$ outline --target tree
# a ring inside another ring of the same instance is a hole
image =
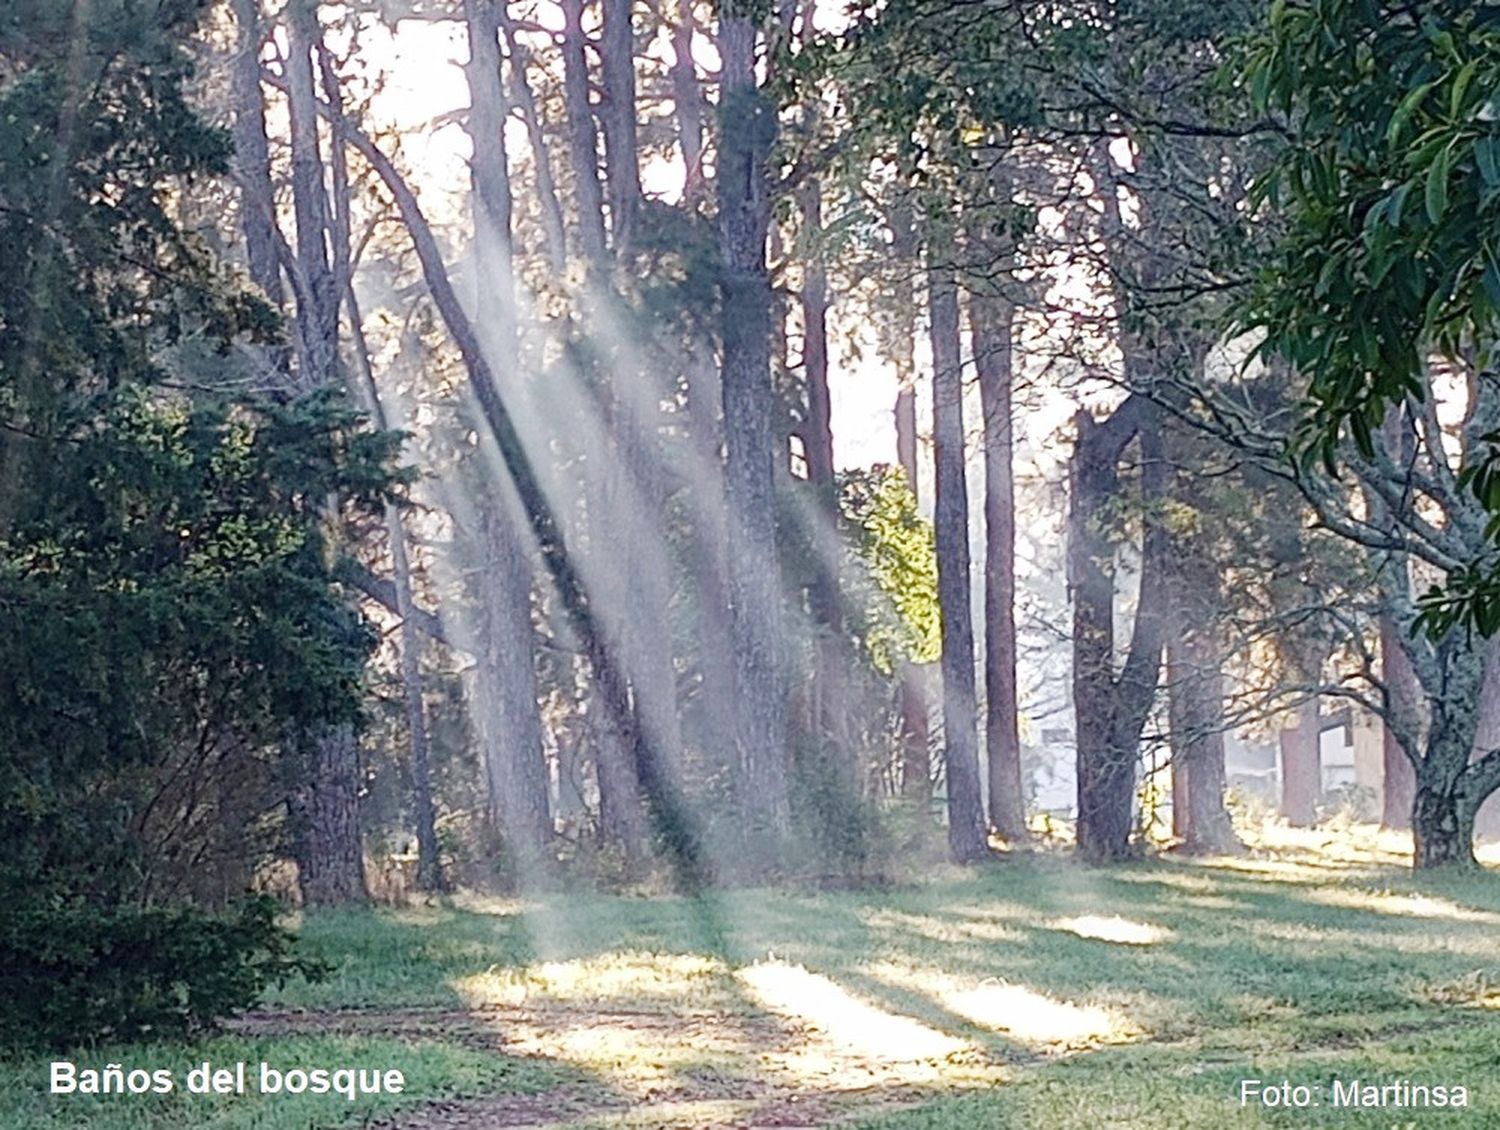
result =
[[[369,432],[333,391],[293,399],[245,392],[237,345],[276,340],[275,313],[177,223],[176,202],[229,167],[229,138],[203,124],[183,96],[197,7],[115,5],[95,11],[98,23],[39,6],[22,11],[1,31],[0,247],[12,268],[0,288],[0,617],[8,644],[0,658],[0,825],[18,847],[0,871],[9,913],[0,940],[8,980],[2,1036],[75,1042],[181,1029],[250,1003],[270,978],[295,970],[265,905],[222,923],[195,909],[142,908],[190,899],[219,906],[244,891],[254,866],[273,851],[291,750],[284,736],[355,724],[370,630],[345,601],[325,556],[323,499],[338,496],[344,516],[380,511],[391,498],[393,437]]]
[[[721,256],[721,391],[726,429],[725,481],[728,528],[731,636],[736,675],[736,747],[741,776],[741,805],[756,832],[770,836],[773,845],[787,833],[789,818],[785,737],[785,655],[777,558],[774,489],[776,452],[770,365],[771,335],[771,290],[766,258],[766,240],[772,212],[767,164],[776,129],[773,107],[756,83],[754,65],[757,26],[749,11],[732,2],[721,9],[718,38],[723,64],[719,110],[719,154],[717,178]]]
[[[1070,470],[1067,560],[1069,585],[1073,598],[1073,681],[1077,750],[1078,845],[1087,858],[1106,861],[1126,855],[1131,832],[1140,736],[1156,697],[1165,635],[1165,558],[1171,542],[1156,508],[1163,496],[1165,473],[1155,407],[1143,395],[1133,394],[1101,423],[1084,409],[1075,414],[1077,434]],[[1108,528],[1109,508],[1120,496],[1119,462],[1132,439],[1139,447],[1140,578],[1131,638],[1124,662],[1115,670],[1116,546]]]
[[[340,291],[330,258],[329,234],[332,230],[318,126],[313,56],[322,40],[312,0],[296,0],[287,10],[288,51],[286,61],[294,213],[296,222],[295,258],[298,358],[295,383],[303,390],[339,386],[342,382],[339,336]],[[359,805],[360,761],[355,730],[349,725],[319,727],[292,735],[290,763],[298,768],[289,783],[288,808],[293,831],[293,850],[304,900],[310,904],[336,904],[361,901],[366,897]],[[265,201],[251,199],[248,205],[259,210]]]
[[[1016,518],[1012,414],[1014,302],[999,290],[1005,280],[990,279],[973,285],[969,309],[983,416],[985,547],[984,563],[985,687],[985,727],[988,773],[988,814],[991,823],[1005,840],[1016,844],[1030,838],[1025,816],[1016,678],[1017,663],[1015,553]],[[995,255],[986,266],[992,272],[1005,259]]]
[[[944,749],[950,855],[959,863],[973,863],[989,855],[978,768],[973,620],[970,602],[970,559],[960,352],[959,309],[955,272],[943,243],[928,237],[928,296],[933,358],[934,456],[936,469],[935,520],[939,598],[942,620],[942,658]]]

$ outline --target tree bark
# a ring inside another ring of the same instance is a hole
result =
[[[235,171],[241,194],[241,227],[245,236],[249,276],[278,310],[285,302],[278,263],[274,196],[260,76],[259,54],[264,38],[259,18],[258,0],[233,0],[232,6],[237,27],[237,39],[231,77],[232,96],[234,100],[233,137],[235,149]]]
[[[605,390],[607,426],[615,449],[611,460],[613,544],[623,554],[628,585],[617,593],[621,653],[632,690],[633,728],[630,751],[634,770],[647,795],[657,799],[656,830],[681,842],[695,833],[680,823],[687,818],[686,808],[675,799],[662,806],[662,799],[676,794],[681,774],[681,735],[670,633],[663,628],[669,621],[668,567],[660,539],[653,539],[648,523],[666,510],[667,498],[658,409],[667,391],[657,388],[652,366],[641,359],[648,347],[643,344],[616,357]],[[623,266],[629,254],[642,201],[639,164],[632,0],[602,0],[602,119],[612,250],[617,266]],[[632,313],[622,310],[618,321],[626,324]]]
[[[1382,792],[1382,827],[1395,830],[1409,830],[1412,826],[1412,817],[1415,798],[1415,774],[1411,761],[1390,724],[1382,722],[1383,787]],[[1408,724],[1415,730],[1417,705],[1420,693],[1414,673],[1399,640],[1399,631],[1390,615],[1380,617],[1380,650],[1383,680],[1391,697],[1388,709],[1409,719]]]
[[[766,258],[771,199],[766,164],[776,128],[774,111],[756,86],[754,70],[755,24],[731,6],[721,14],[719,40],[722,61],[718,182],[721,253],[721,387],[727,443],[726,459],[731,635],[736,674],[736,746],[741,773],[741,802],[753,831],[769,835],[772,860],[789,826],[785,728],[785,646],[783,641],[774,491],[777,438],[770,368],[772,294]]]
[[[705,194],[706,181],[703,163],[704,105],[692,51],[695,24],[692,0],[678,0],[672,32],[673,58],[671,69],[672,94],[675,116],[678,127],[679,150],[684,166],[683,200],[689,209],[694,209]]]
[[[564,100],[567,123],[570,161],[573,171],[579,221],[579,246],[586,261],[594,268],[603,262],[606,249],[604,218],[604,198],[599,175],[598,137],[589,95],[589,75],[582,22],[583,0],[560,0],[564,21],[562,53],[564,68]]]
[[[897,284],[898,298],[893,311],[896,327],[891,349],[898,389],[893,409],[897,457],[914,500],[919,498],[918,452],[916,414],[916,373],[915,350],[917,304],[910,278],[902,273]],[[899,720],[902,796],[925,803],[931,799],[931,741],[926,668],[905,662],[899,668]],[[891,213],[892,249],[900,272],[917,270],[915,236],[909,212],[900,207]]]
[[[1500,757],[1491,744],[1496,729],[1500,729],[1500,696],[1495,695],[1487,670],[1500,642],[1479,640],[1463,627],[1452,629],[1437,642],[1417,638],[1414,624],[1400,636],[1406,653],[1423,684],[1429,703],[1425,749],[1417,765],[1413,817],[1414,866],[1418,869],[1477,865],[1473,849],[1476,816],[1483,802],[1500,787]]]
[[[606,159],[608,199],[614,252],[617,257],[625,256],[630,246],[642,192],[639,173],[632,9],[632,0],[601,0],[603,26],[600,45],[603,98],[601,109]]]
[[[322,725],[301,730],[294,739],[296,770],[288,800],[294,858],[298,868],[298,883],[305,906],[335,906],[364,901],[369,896],[365,884],[359,820],[359,748],[352,725]]]
[[[288,51],[285,65],[290,126],[293,206],[296,229],[296,257],[301,278],[297,320],[301,350],[301,384],[305,391],[336,380],[338,362],[338,295],[328,249],[329,216],[324,184],[324,166],[319,140],[312,52],[321,39],[314,0],[292,0],[288,8]]]
[[[727,539],[723,458],[723,432],[719,416],[722,401],[718,371],[705,349],[691,356],[687,393],[687,408],[693,464],[690,480],[694,507],[690,546],[700,674],[697,735],[705,758],[712,769],[733,773],[736,766],[734,755],[735,672],[733,650],[725,644],[731,637],[727,573]]]
[[[1453,867],[1477,867],[1473,849],[1475,806],[1470,797],[1461,791],[1422,781],[1419,775],[1412,816],[1414,852],[1414,867],[1419,870]]]
[[[826,495],[831,493],[834,481],[834,463],[831,396],[828,377],[829,358],[827,320],[829,305],[827,276],[820,245],[823,233],[821,187],[816,178],[809,178],[799,189],[798,196],[805,242],[809,245],[804,266],[805,276],[800,296],[804,332],[803,361],[807,401],[807,420],[802,432],[810,482]]]
[[[530,54],[528,49],[518,41],[512,21],[501,11],[501,25],[506,41],[510,67],[512,100],[521,111],[532,153],[548,266],[559,275],[567,269],[566,231],[551,160],[534,94],[527,71]]]
[[[1281,815],[1294,827],[1310,827],[1316,823],[1316,805],[1321,796],[1320,733],[1318,700],[1314,698],[1298,704],[1293,711],[1294,725],[1280,729],[1279,740],[1282,768]]]
[[[983,414],[983,446],[985,462],[985,628],[986,748],[988,767],[990,822],[1005,840],[1014,843],[1030,839],[1024,811],[1024,788],[1019,737],[1016,674],[1017,650],[1015,612],[1015,512],[1012,423],[1013,305],[1002,296],[971,294],[970,311]]]
[[[286,74],[290,128],[293,201],[296,226],[297,312],[300,387],[305,391],[340,381],[338,326],[340,295],[330,256],[330,221],[319,135],[313,54],[322,41],[313,0],[293,0],[288,9]],[[298,733],[296,760],[305,775],[294,785],[290,806],[298,849],[299,878],[305,902],[322,905],[366,899],[359,811],[359,763],[357,739],[351,725],[318,724]]]
[[[936,473],[935,521],[942,634],[943,721],[950,853],[956,862],[969,864],[989,854],[979,780],[973,627],[970,593],[970,562],[958,303],[953,267],[943,260],[946,252],[941,245],[929,249],[928,285],[933,358],[934,442]]]
[[[842,594],[837,565],[840,551],[837,529],[838,503],[834,461],[827,318],[829,307],[828,283],[822,248],[823,231],[821,185],[816,178],[809,178],[797,192],[806,252],[800,302],[804,335],[802,359],[808,412],[800,432],[807,461],[808,481],[815,499],[808,530],[814,575],[809,586],[809,610],[816,626],[814,699],[816,703],[815,725],[839,762],[856,779],[850,730],[848,674]]]
[[[1165,564],[1170,542],[1155,509],[1162,496],[1165,474],[1155,412],[1144,397],[1133,393],[1103,424],[1084,409],[1076,414],[1077,440],[1071,465],[1067,563],[1073,606],[1073,684],[1077,754],[1077,835],[1079,851],[1089,860],[1106,861],[1123,857],[1129,850],[1140,736],[1156,695],[1164,640]],[[1101,525],[1106,508],[1119,489],[1117,464],[1125,447],[1135,437],[1140,447],[1143,540],[1139,592],[1129,651],[1118,675],[1114,671],[1114,545]]]
[[[400,626],[400,671],[409,747],[409,761],[418,849],[417,884],[424,891],[443,891],[448,888],[442,871],[431,782],[428,732],[420,661],[421,643],[405,531],[399,508],[387,502],[383,515],[392,562],[392,592]],[[360,307],[354,288],[350,241],[351,223],[351,190],[345,148],[335,141],[330,158],[333,191],[330,252],[337,293],[347,316],[355,363],[348,377],[356,401],[363,404],[373,424],[383,432],[390,428],[371,363]],[[325,45],[320,41],[316,47],[326,97],[337,118],[344,114],[337,74]]]
[[[1211,624],[1190,624],[1185,616],[1179,618],[1167,645],[1170,734],[1172,764],[1174,833],[1185,853],[1218,853],[1241,848],[1224,803],[1226,786],[1224,696],[1221,652],[1213,637]]]

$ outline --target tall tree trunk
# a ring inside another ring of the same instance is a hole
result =
[[[422,643],[413,591],[411,567],[402,517],[395,505],[387,504],[384,518],[392,560],[392,577],[397,615],[400,619],[400,670],[408,738],[418,852],[418,886],[425,891],[444,891],[448,887],[442,871],[430,766],[430,749],[420,657]],[[352,285],[345,284],[345,297],[354,338],[355,351],[365,386],[364,398],[375,425],[383,431],[389,428],[370,366],[368,349],[360,324],[360,315]]]
[[[943,719],[950,855],[959,863],[975,862],[988,854],[978,766],[977,715],[972,613],[970,599],[970,562],[960,350],[958,295],[952,265],[943,261],[947,251],[941,246],[929,249],[928,286],[933,359],[934,441],[936,473],[935,524],[942,637]]]
[[[634,68],[634,42],[631,0],[601,0],[603,26],[600,46],[603,95],[601,110],[607,168],[607,184],[613,246],[616,256],[623,256],[630,246],[641,194],[637,141],[636,87]]]
[[[1077,755],[1078,847],[1085,858],[1097,861],[1121,858],[1129,849],[1140,736],[1155,697],[1164,642],[1164,569],[1169,545],[1160,517],[1152,512],[1161,499],[1165,473],[1158,422],[1148,400],[1134,393],[1101,424],[1084,409],[1076,413],[1077,440],[1071,464],[1067,562],[1069,584],[1073,599],[1073,685]],[[1131,438],[1138,438],[1140,449],[1143,535],[1139,592],[1129,651],[1118,675],[1114,672],[1115,547],[1102,527],[1105,511],[1119,491],[1118,462]]]
[[[986,530],[984,576],[986,727],[990,822],[1005,840],[1014,843],[1029,839],[1024,810],[1024,788],[1020,750],[1016,677],[1017,648],[1015,613],[1015,503],[1013,470],[1012,387],[1014,306],[1000,295],[972,294],[970,308],[975,356],[982,402],[985,473],[984,507]]]
[[[409,746],[409,760],[418,848],[417,882],[420,890],[444,891],[448,887],[442,873],[430,771],[429,741],[420,664],[421,643],[406,538],[400,511],[394,504],[386,503],[384,517],[392,563],[392,587],[400,628],[400,671]],[[352,202],[346,152],[341,144],[333,144],[331,158],[333,190],[330,250],[337,291],[347,316],[355,361],[350,381],[356,401],[362,403],[378,430],[390,430],[372,367],[360,308],[354,288],[350,240]],[[324,43],[316,46],[322,80],[330,107],[337,118],[343,117],[343,104],[333,60]]]
[[[812,546],[813,575],[809,588],[809,610],[816,626],[814,699],[817,705],[815,727],[832,748],[841,769],[849,770],[851,787],[858,787],[853,758],[848,699],[848,662],[844,646],[843,600],[838,573],[839,543],[837,533],[838,505],[834,461],[827,319],[829,307],[828,283],[822,248],[823,233],[821,184],[810,177],[797,193],[807,254],[800,302],[804,333],[802,358],[808,411],[801,432],[814,503],[808,533]]]
[[[789,826],[785,725],[785,647],[783,639],[774,488],[778,452],[770,364],[772,295],[766,257],[770,197],[766,164],[776,128],[774,110],[756,87],[754,68],[755,24],[734,5],[726,5],[720,18],[721,89],[718,182],[721,251],[721,387],[727,443],[726,457],[731,635],[736,674],[736,747],[741,773],[741,801],[753,831],[770,834],[773,859]]]
[[[564,96],[570,156],[579,221],[579,247],[591,268],[597,268],[604,260],[606,244],[604,221],[604,198],[599,175],[598,136],[589,97],[589,75],[582,22],[583,0],[561,0],[564,25],[562,52],[564,67]]]
[[[338,366],[338,295],[328,249],[329,215],[324,183],[324,166],[318,134],[317,104],[312,55],[321,38],[314,0],[292,0],[288,8],[288,52],[285,66],[290,126],[293,206],[296,229],[296,261],[301,280],[297,320],[301,350],[301,384],[306,390],[336,381]]]
[[[1224,696],[1222,658],[1210,625],[1190,623],[1187,615],[1179,615],[1167,645],[1170,736],[1172,763],[1174,835],[1179,839],[1182,850],[1191,853],[1217,853],[1241,847],[1224,804],[1226,787]]]
[[[1438,788],[1423,788],[1419,779],[1413,810],[1414,867],[1419,870],[1453,867],[1473,867],[1477,865],[1473,850],[1475,811],[1462,794]]]
[[[1316,823],[1316,805],[1321,796],[1320,731],[1320,716],[1317,698],[1312,698],[1297,705],[1293,712],[1293,725],[1280,730],[1279,737],[1282,771],[1281,815],[1294,827],[1309,827]]]
[[[278,265],[276,216],[260,76],[259,55],[264,38],[259,18],[258,0],[233,0],[232,6],[237,27],[237,39],[231,77],[234,104],[233,135],[235,154],[234,168],[241,195],[240,225],[245,235],[248,266],[251,280],[261,289],[273,306],[279,309],[285,300]]]
[[[368,897],[364,878],[358,796],[360,773],[359,747],[352,725],[340,724],[303,728],[294,740],[296,771],[288,799],[294,858],[298,868],[298,882],[305,906],[335,906],[364,901]]]
[[[415,606],[412,594],[411,568],[405,540],[404,525],[395,506],[387,506],[386,524],[393,562],[393,578],[401,624],[400,665],[409,747],[418,853],[417,883],[424,891],[446,891],[448,886],[441,867],[441,854],[436,825],[436,811],[431,782],[430,747],[420,661],[421,637],[416,625]]]
[[[723,467],[723,432],[719,416],[722,401],[718,371],[705,349],[689,358],[687,407],[693,465],[689,477],[694,509],[689,550],[693,580],[700,675],[697,736],[707,763],[715,770],[734,771],[734,748],[735,676],[733,648],[725,645],[731,638],[727,572],[727,537]]]
[[[1500,786],[1500,753],[1495,752],[1496,731],[1500,729],[1500,683],[1490,670],[1500,649],[1500,641],[1479,639],[1459,627],[1434,644],[1403,635],[1403,648],[1421,677],[1429,702],[1425,750],[1417,766],[1413,816],[1414,865],[1418,869],[1477,866],[1473,842],[1476,818],[1481,806]],[[1417,665],[1416,648],[1424,650],[1425,676]]]
[[[615,687],[593,686],[594,703],[590,708],[600,805],[601,839],[620,853],[631,868],[640,864],[646,855],[647,837],[637,741],[647,736],[630,704],[628,679],[639,679],[641,659],[631,646],[635,636],[632,625],[636,578],[632,558],[635,553],[634,511],[623,464],[629,457],[629,440],[621,437],[620,404],[608,387],[601,394],[606,450],[598,453],[599,467],[589,473],[587,526],[591,552],[602,562],[611,554],[620,554],[626,567],[622,570],[607,563],[597,570],[592,585],[598,623],[615,654],[621,657],[623,677]],[[612,701],[602,699],[607,692],[617,695]]]
[[[678,130],[679,148],[684,167],[684,202],[691,211],[705,194],[706,181],[703,163],[704,104],[692,51],[695,22],[693,12],[693,0],[678,0],[672,30],[673,59],[671,67],[672,97]]]
[[[531,611],[532,570],[515,524],[520,511],[497,461],[485,467],[487,489],[479,502],[484,560],[479,592],[483,607],[478,645],[479,731],[490,788],[491,811],[514,859],[520,882],[536,879],[536,869],[545,867],[551,831],[534,662]],[[486,378],[499,382],[498,366],[518,356],[512,240],[512,196],[505,136],[506,112],[498,41],[499,15],[494,0],[464,0],[470,55],[465,71],[470,94],[470,111],[465,125],[473,146],[470,164],[476,274],[475,327],[482,352],[492,360]],[[519,395],[518,381],[510,380],[508,392]]]
[[[1415,790],[1415,773],[1411,761],[1391,725],[1385,722],[1382,726],[1382,753],[1383,767],[1382,826],[1394,830],[1411,829]],[[1389,615],[1380,618],[1380,650],[1383,679],[1391,696],[1388,708],[1409,719],[1408,724],[1416,731],[1416,711],[1420,693],[1415,674],[1399,640],[1399,630]]]
[[[651,798],[657,831],[681,847],[694,833],[682,823],[688,813],[676,795],[682,771],[681,739],[671,634],[663,628],[669,621],[668,567],[660,540],[652,537],[653,523],[665,512],[667,499],[658,408],[667,392],[656,387],[655,368],[644,358],[650,346],[639,338],[614,351],[599,395],[612,450],[607,469],[608,513],[599,513],[609,545],[623,558],[626,569],[604,568],[598,586],[606,611],[614,620],[619,650],[631,691],[630,767],[637,777],[637,794]],[[615,262],[622,267],[628,258],[641,201],[631,0],[603,0],[601,120],[603,124],[607,197]],[[615,324],[629,326],[633,315],[614,294],[601,292],[593,300],[616,307]],[[645,846],[644,841],[629,852],[637,855]]]
[[[809,178],[798,193],[805,242],[809,245],[800,300],[804,332],[803,365],[806,383],[807,421],[802,433],[807,461],[809,481],[825,495],[831,495],[834,481],[834,464],[831,397],[828,376],[829,361],[827,319],[829,306],[827,275],[820,245],[823,234],[821,188],[816,178]]]
[[[1476,866],[1473,843],[1475,817],[1486,793],[1475,780],[1474,750],[1482,725],[1494,726],[1497,703],[1485,693],[1486,654],[1495,646],[1488,641],[1449,638],[1435,648],[1441,667],[1441,687],[1435,695],[1429,687],[1431,710],[1424,756],[1417,768],[1412,819],[1415,869]]]
[[[510,64],[512,101],[521,111],[532,156],[545,241],[548,266],[559,275],[566,270],[567,260],[566,230],[556,184],[550,152],[547,145],[536,100],[527,72],[531,52],[517,39],[513,22],[501,11],[501,26],[505,37]]]
[[[693,343],[684,359],[687,384],[688,465],[686,474],[692,509],[687,569],[693,579],[694,613],[700,681],[697,705],[697,737],[710,766],[727,771],[733,764],[733,657],[723,644],[729,637],[729,600],[726,574],[727,548],[724,515],[723,429],[718,418],[722,402],[717,370],[706,346]],[[693,0],[678,0],[672,27],[672,109],[684,171],[681,200],[690,212],[700,205],[708,185],[703,169],[703,138],[705,103],[693,59]]]
[[[293,0],[288,9],[287,93],[290,124],[293,201],[296,226],[296,269],[301,281],[297,291],[300,384],[305,391],[340,381],[338,328],[339,292],[329,252],[330,221],[319,135],[313,53],[322,41],[314,0]],[[362,900],[366,895],[359,813],[359,748],[353,728],[345,724],[317,724],[303,730],[296,738],[296,760],[304,772],[288,803],[304,899],[313,905]]]

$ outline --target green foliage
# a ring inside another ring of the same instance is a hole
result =
[[[1277,0],[1244,79],[1258,104],[1286,117],[1290,139],[1276,168],[1257,185],[1256,202],[1283,215],[1288,232],[1241,316],[1245,325],[1265,329],[1264,350],[1287,358],[1309,378],[1310,410],[1301,433],[1301,455],[1337,473],[1337,446],[1346,434],[1367,458],[1389,406],[1426,396],[1425,366],[1432,354],[1465,355],[1481,369],[1492,365],[1500,314],[1500,30],[1496,8],[1451,0],[1415,7],[1376,0],[1321,0],[1295,8]],[[1423,599],[1425,625],[1436,636],[1463,624],[1489,635],[1500,629],[1500,578],[1491,562],[1469,562]],[[1495,435],[1486,437],[1492,453],[1470,461],[1462,482],[1491,514],[1500,512],[1493,458]],[[1500,538],[1500,523],[1490,522],[1488,538]]]
[[[291,957],[292,936],[275,924],[275,902],[264,896],[242,902],[233,916],[218,917],[187,909],[118,907],[105,911],[85,903],[23,904],[0,924],[0,997],[7,1003],[0,1011],[0,1046],[64,1046],[84,1035],[97,1039],[127,1039],[179,1035],[209,1027],[218,1018],[253,1005],[265,989],[294,975],[321,977],[322,963]]]
[[[846,883],[867,880],[874,850],[881,839],[876,806],[850,781],[852,765],[838,748],[806,738],[807,748],[797,750],[794,758],[790,792],[794,839],[793,855],[789,869],[797,878],[822,883]]]
[[[934,532],[931,522],[922,516],[902,470],[885,464],[866,470],[848,470],[839,475],[839,508],[867,574],[869,589],[863,604],[863,641],[877,669],[888,675],[899,661],[922,663],[935,661],[941,649]]]
[[[1488,349],[1500,314],[1500,100],[1500,15],[1492,6],[1450,1],[1416,7],[1376,0],[1317,0],[1303,7],[1276,3],[1243,78],[1260,108],[1281,114],[1289,125],[1288,144],[1274,169],[1261,179],[1253,201],[1284,216],[1289,230],[1244,313],[1245,324],[1266,329],[1266,349],[1286,357],[1311,379],[1306,451],[1333,464],[1335,446],[1346,431],[1366,455],[1387,405],[1423,395],[1423,363],[1431,348],[1453,352],[1470,340]]]
[[[195,116],[182,91],[190,69],[183,45],[205,5],[194,0],[148,5],[106,0],[80,20],[68,6],[24,1],[0,22],[0,374],[0,691],[0,893],[6,904],[0,1025],[6,1039],[56,1042],[189,1028],[250,1003],[266,984],[298,968],[263,902],[223,919],[157,904],[193,898],[223,903],[243,891],[258,857],[273,845],[286,788],[278,751],[289,729],[303,723],[354,720],[371,633],[331,580],[323,534],[337,498],[348,513],[385,504],[396,437],[372,433],[333,392],[302,397],[217,393],[219,360],[237,343],[275,333],[271,312],[175,222],[176,200],[193,179],[227,170],[228,139]]]
[[[0,630],[12,644],[0,656],[0,759],[8,770],[0,787],[0,827],[25,848],[0,867],[0,887],[53,885],[104,892],[129,884],[120,873],[132,839],[164,830],[148,823],[151,803],[165,786],[155,771],[177,765],[179,752],[236,741],[257,749],[280,740],[285,724],[294,719],[352,720],[365,656],[373,642],[368,630],[331,586],[314,518],[330,490],[367,491],[388,447],[381,437],[347,435],[348,416],[332,401],[234,406],[164,401],[128,388],[103,409],[45,485],[27,495],[17,523],[0,543]]]

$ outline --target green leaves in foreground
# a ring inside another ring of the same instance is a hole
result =
[[[1500,311],[1500,8],[1455,0],[1412,6],[1381,0],[1313,0],[1305,5],[1275,4],[1242,78],[1259,109],[1285,121],[1287,143],[1274,168],[1256,184],[1250,205],[1286,225],[1279,247],[1240,313],[1240,328],[1263,331],[1262,354],[1286,360],[1308,379],[1308,411],[1299,436],[1300,456],[1335,473],[1345,437],[1367,458],[1389,407],[1425,394],[1425,367],[1436,354],[1463,358],[1481,371],[1493,366]],[[1429,622],[1436,627],[1462,620],[1489,631],[1500,627],[1500,579],[1471,578],[1428,600]],[[1493,498],[1479,476],[1471,483],[1488,510],[1500,513],[1500,494]]]
[[[176,1036],[211,1027],[218,1018],[249,1008],[266,988],[295,975],[317,978],[325,971],[321,963],[291,956],[292,936],[275,924],[275,901],[265,896],[244,901],[235,913],[217,916],[188,908],[116,907],[107,911],[86,903],[20,904],[0,926],[0,1046],[64,1046],[83,1034],[104,1039]]]

